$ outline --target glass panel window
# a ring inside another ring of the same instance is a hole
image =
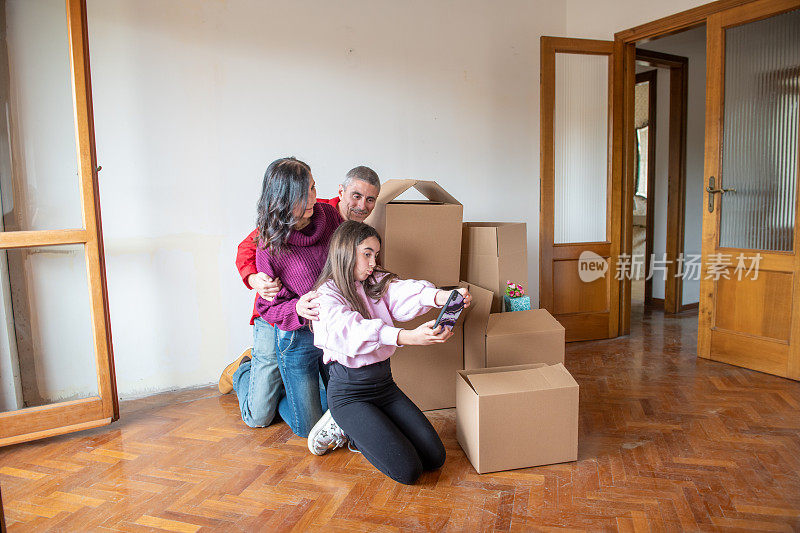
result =
[[[98,395],[98,386],[84,244],[0,250],[0,286],[2,295],[0,339],[0,411],[7,411],[90,397]]]
[[[722,186],[737,191],[722,195],[721,212],[720,246],[725,247],[779,251],[792,251],[794,233],[798,150],[798,102],[800,98],[800,9],[759,21],[730,28],[725,33],[725,70],[722,163]]]
[[[555,65],[556,75],[555,93],[554,172],[554,240],[555,244],[606,241],[606,208],[608,173],[608,57],[604,55],[588,55],[557,53]]]
[[[0,199],[3,217],[0,231],[46,230],[83,227],[78,172],[66,9],[64,0],[7,0],[0,3],[0,14],[5,23],[4,39],[0,39],[0,171]]]

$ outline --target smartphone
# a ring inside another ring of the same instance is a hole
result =
[[[451,329],[452,330],[459,316],[464,308],[464,297],[459,291],[453,290],[444,306],[442,308],[433,326],[434,331],[440,325]]]

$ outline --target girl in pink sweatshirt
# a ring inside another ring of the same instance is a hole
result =
[[[327,260],[316,286],[319,308],[319,320],[313,323],[314,345],[323,350],[323,360],[329,365],[328,410],[309,434],[309,449],[318,456],[350,440],[376,468],[399,483],[413,484],[424,470],[438,469],[445,461],[445,449],[432,425],[417,407],[398,387],[392,379],[389,358],[400,345],[426,345],[446,342],[453,333],[447,328],[432,329],[433,320],[411,330],[395,327],[394,322],[405,322],[445,304],[450,291],[439,290],[427,281],[403,280],[377,266],[377,257],[382,243],[376,229],[364,223],[348,221],[340,226],[332,236]],[[467,306],[471,299],[466,289],[459,289],[464,295]]]

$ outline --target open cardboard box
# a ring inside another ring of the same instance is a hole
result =
[[[465,312],[464,325],[464,369],[471,369],[523,364],[540,363],[564,363],[565,330],[563,326],[545,309],[499,313],[490,313],[493,296],[492,292],[469,282],[468,288],[473,298],[471,307]]]
[[[484,473],[572,461],[577,460],[579,386],[563,365],[531,364],[472,370],[462,370],[457,373],[456,429],[458,441],[477,472]]]
[[[458,285],[460,278],[460,255],[463,205],[434,181],[407,179],[394,179],[383,182],[373,213],[364,221],[376,228],[382,238],[381,263],[386,269],[404,278],[427,280],[440,287]],[[398,197],[412,187],[422,194],[427,200],[399,201]]]
[[[527,233],[525,223],[475,222],[464,222],[462,230],[461,259],[461,279],[493,292],[491,312],[502,312],[503,298],[507,280],[521,285],[528,291]]]

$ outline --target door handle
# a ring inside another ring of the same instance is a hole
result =
[[[712,175],[709,179],[709,183],[705,190],[709,193],[708,198],[708,211],[711,213],[714,209],[714,194],[724,194],[728,192],[736,192],[735,188],[726,189],[722,187],[721,178],[720,181],[720,188],[715,188],[715,177]]]

